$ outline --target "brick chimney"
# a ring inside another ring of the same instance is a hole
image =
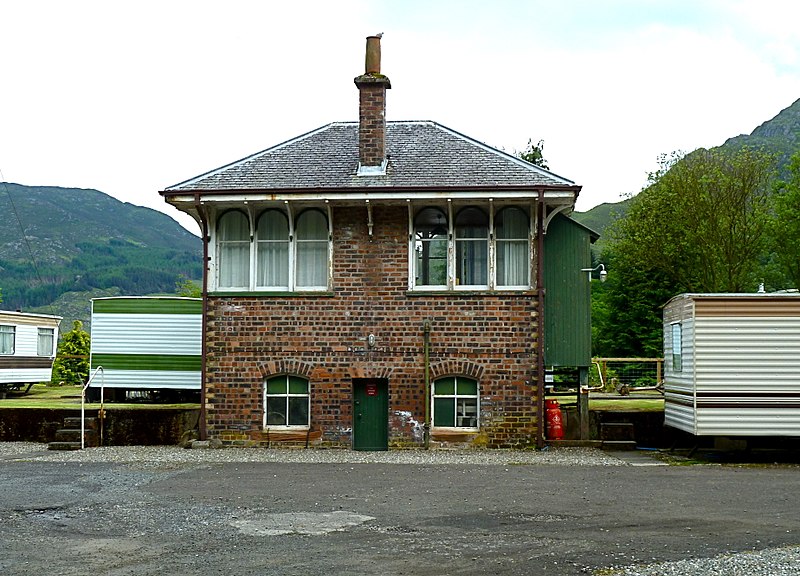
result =
[[[386,124],[385,116],[386,100],[386,90],[391,87],[389,79],[380,72],[381,52],[380,42],[382,34],[367,37],[365,67],[365,73],[355,78],[354,81],[359,90],[359,162],[358,175],[365,175],[385,174],[386,165],[386,146],[385,142]]]

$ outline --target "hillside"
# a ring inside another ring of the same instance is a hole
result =
[[[765,122],[753,130],[749,135],[743,134],[730,138],[719,147],[735,150],[745,146],[756,149],[762,149],[776,156],[778,176],[785,177],[789,158],[794,154],[800,151],[800,98],[790,106],[783,110],[773,118]],[[571,217],[599,233],[602,237],[595,247],[595,252],[601,252],[604,240],[604,231],[614,219],[626,213],[629,200],[624,200],[617,203],[608,203],[599,205],[586,212],[575,212]]]
[[[0,182],[0,213],[5,218],[0,230],[0,290],[3,300],[1,308],[62,314],[68,318],[88,319],[88,300],[90,293],[137,295],[174,292],[176,280],[182,275],[191,278],[201,277],[201,241],[168,216],[158,211],[121,202],[97,190],[27,186]],[[76,315],[77,309],[85,309],[85,316]]]

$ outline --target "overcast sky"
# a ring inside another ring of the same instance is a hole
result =
[[[162,201],[159,190],[334,121],[357,120],[358,93],[352,79],[363,72],[365,37],[382,31],[382,70],[393,83],[386,100],[388,120],[432,120],[510,153],[524,148],[529,140],[544,140],[544,154],[552,171],[583,186],[576,208],[582,211],[640,190],[662,153],[715,146],[740,133],[748,133],[800,98],[800,3],[795,0],[698,0],[360,1],[82,1],[0,0],[0,178],[13,183],[98,189],[121,200],[165,211],[196,233],[196,224]]]

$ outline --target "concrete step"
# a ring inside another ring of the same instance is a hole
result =
[[[80,441],[76,442],[71,442],[65,441],[63,442],[59,441],[55,441],[48,444],[48,450],[81,450],[81,445]]]
[[[601,445],[601,449],[609,451],[631,451],[637,449],[637,445],[635,441],[627,440],[603,440]]]
[[[601,440],[618,441],[635,441],[635,427],[633,423],[627,422],[601,422],[600,427],[600,432]]]
[[[81,425],[81,419],[78,415],[78,417],[64,417],[64,429],[80,429]],[[84,421],[84,426],[86,430],[99,430],[99,423],[97,417],[86,417]]]
[[[78,429],[65,429],[58,429],[55,434],[55,441],[60,442],[81,442],[81,431]],[[86,429],[84,437],[84,442],[86,446],[99,446],[98,433],[94,430],[90,430]]]

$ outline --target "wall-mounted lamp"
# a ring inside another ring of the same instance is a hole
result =
[[[607,278],[608,273],[605,269],[604,264],[600,263],[596,267],[590,268],[584,268],[580,270],[583,272],[587,272],[590,283],[592,279],[592,272],[593,272],[599,269],[600,270],[599,275],[601,282],[605,282]]]

